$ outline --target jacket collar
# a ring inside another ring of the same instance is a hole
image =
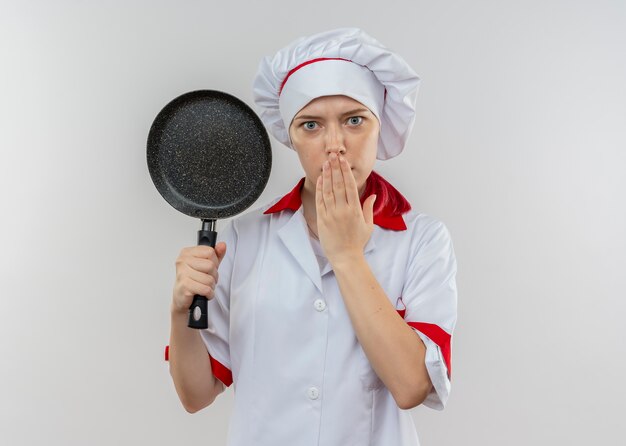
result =
[[[285,195],[277,202],[264,212],[264,214],[269,214],[279,212],[288,209],[295,211],[299,209],[302,204],[300,192],[305,182],[304,176],[295,187],[290,192]],[[392,215],[392,210],[390,206],[384,206],[381,210],[376,213],[373,218],[373,223],[382,228],[399,231],[408,229],[407,228],[402,215]]]

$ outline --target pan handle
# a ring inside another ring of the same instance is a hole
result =
[[[208,328],[207,306],[208,299],[205,296],[195,295],[189,310],[189,318],[188,327],[198,329],[204,329]],[[215,219],[202,219],[202,229],[198,231],[198,245],[209,246],[214,248],[216,243],[217,233],[215,230]]]

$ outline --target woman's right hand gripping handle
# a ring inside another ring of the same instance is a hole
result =
[[[171,307],[171,329],[169,353],[170,373],[172,377],[180,400],[187,411],[193,413],[211,404],[219,393],[224,390],[223,384],[213,376],[209,356],[205,345],[201,338],[199,330],[188,327],[188,312],[195,295],[201,295],[210,300],[214,297],[215,288],[218,282],[218,267],[226,252],[226,244],[220,241],[214,248],[207,246],[195,246],[182,249],[176,261],[176,276]]]
[[[216,243],[215,249],[208,246],[195,246],[182,249],[176,261],[176,278],[171,309],[172,313],[187,314],[195,295],[200,295],[205,297],[210,300],[214,297],[214,291],[219,277],[218,272],[219,264],[224,256],[226,251],[226,245],[224,242]]]

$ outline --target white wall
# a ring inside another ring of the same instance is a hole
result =
[[[194,244],[198,222],[171,209],[153,188],[145,162],[146,134],[156,114],[169,100],[186,91],[203,88],[225,90],[252,104],[251,82],[259,60],[299,36],[340,26],[359,26],[405,57],[422,77],[417,123],[408,148],[401,156],[376,167],[420,209],[443,220],[451,230],[458,258],[459,319],[453,342],[453,390],[446,411],[437,412],[421,407],[413,411],[423,445],[622,445],[626,358],[621,323],[625,313],[626,187],[626,3],[622,1],[492,1],[302,2],[30,1],[0,1],[0,279],[0,443],[9,445],[224,444],[233,395],[230,388],[214,405],[192,417],[179,404],[162,354],[169,335],[169,304],[176,256],[181,247]],[[297,156],[274,141],[274,169],[260,204],[288,191],[301,175]]]

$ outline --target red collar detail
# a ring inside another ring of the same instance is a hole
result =
[[[290,209],[296,211],[299,209],[302,203],[301,200],[300,191],[304,184],[305,178],[303,177],[293,189],[270,208],[263,213],[268,214],[277,212],[282,211],[286,209]]]
[[[380,227],[393,230],[406,230],[407,228],[402,215],[394,215],[392,206],[386,205],[381,208],[375,204],[375,210],[373,222]],[[302,204],[300,192],[306,179],[302,178],[294,188],[289,193],[285,195],[276,203],[263,213],[268,214],[279,212],[288,209],[296,211],[300,208]],[[373,181],[383,178],[373,172],[370,179]],[[360,205],[363,205],[363,201],[372,194],[367,192],[368,187],[366,185],[366,191]],[[393,189],[398,194],[400,193]],[[368,183],[370,180],[368,177]]]

